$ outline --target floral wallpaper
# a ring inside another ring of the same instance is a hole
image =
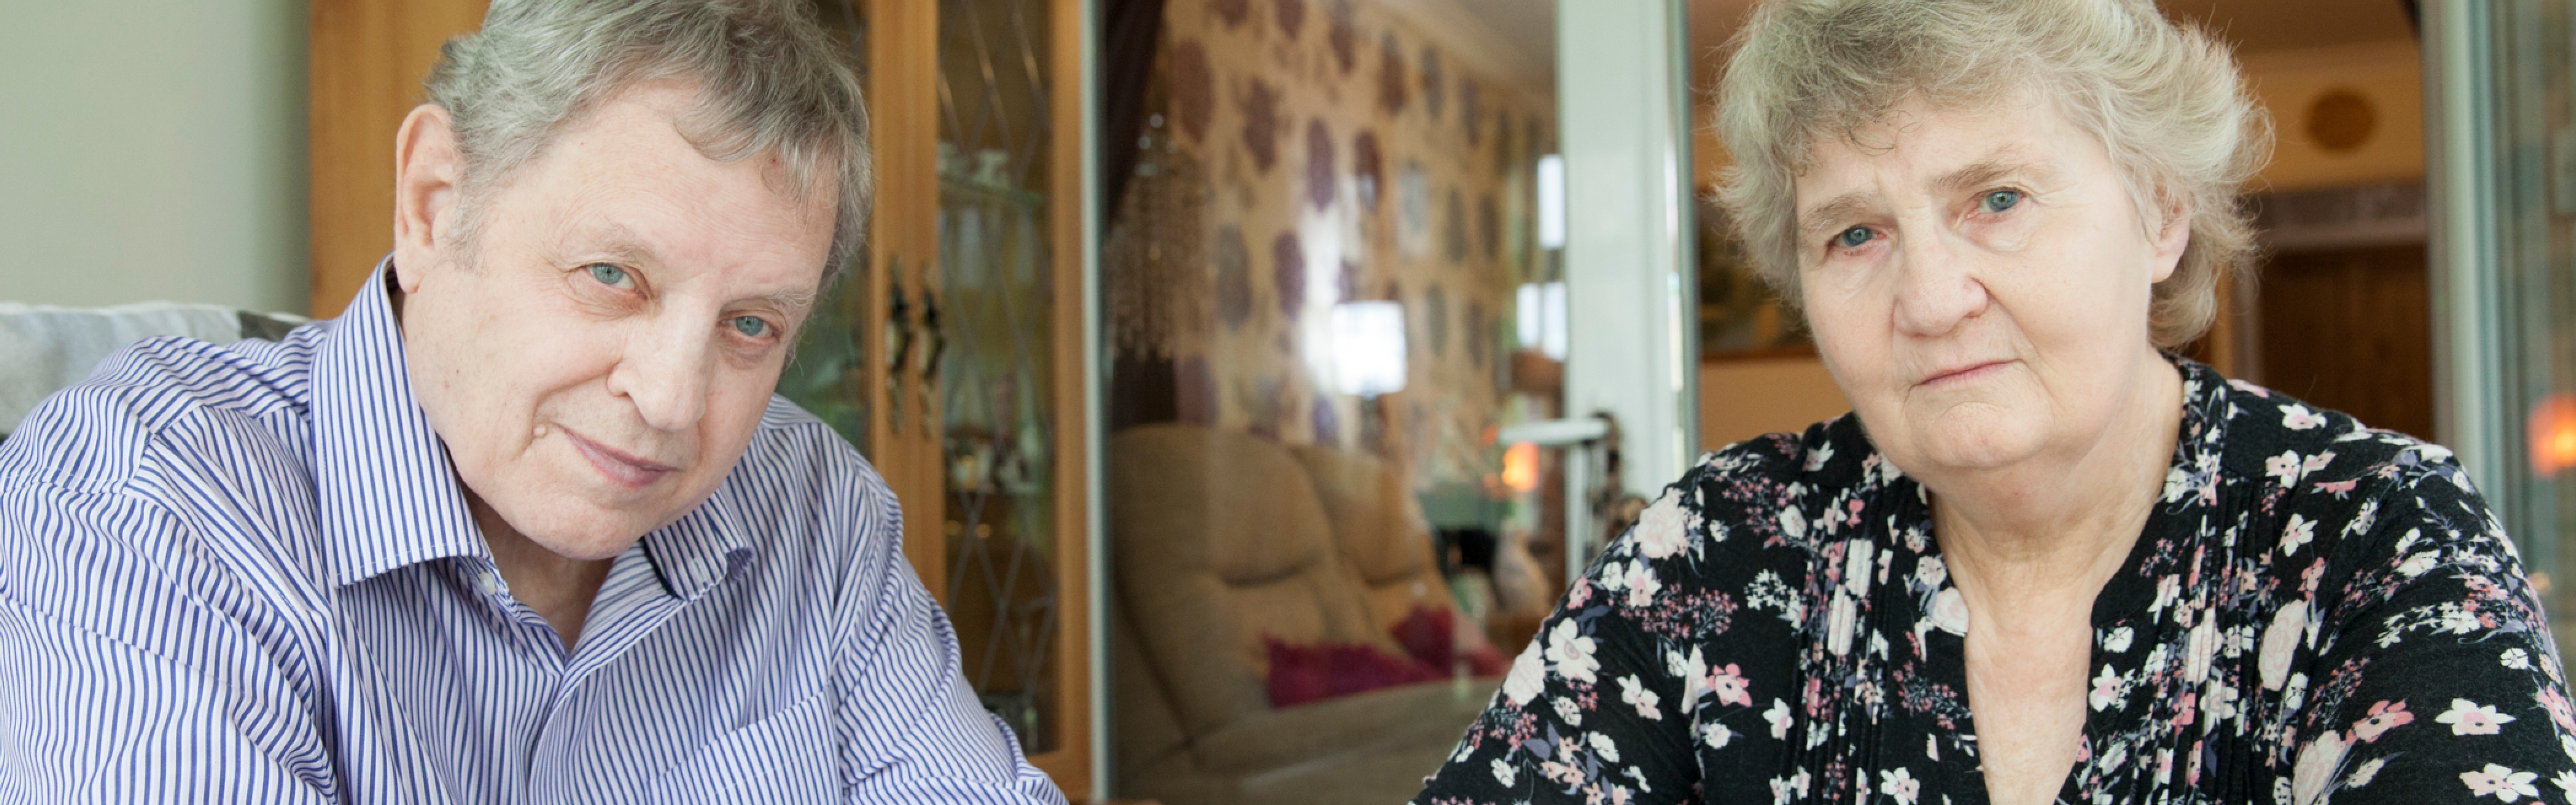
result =
[[[1153,118],[1138,145],[1147,152],[1113,220],[1108,249],[1114,341],[1122,353],[1163,355],[1173,361],[1179,417],[1292,443],[1375,451],[1411,468],[1417,488],[1477,483],[1495,471],[1486,433],[1504,415],[1516,289],[1544,266],[1532,229],[1534,163],[1554,148],[1554,97],[1484,75],[1405,19],[1371,2],[1299,0],[1176,0],[1166,5]],[[1335,390],[1331,316],[1336,303],[1398,301],[1404,310],[1407,366],[1405,387],[1370,404]]]

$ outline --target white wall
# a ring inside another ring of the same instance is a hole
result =
[[[305,0],[9,0],[0,3],[0,301],[86,306],[150,300],[188,301],[303,314],[308,306]]]

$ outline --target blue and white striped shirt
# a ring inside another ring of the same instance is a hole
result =
[[[546,621],[510,596],[471,517],[440,442],[415,402],[380,277],[342,319],[298,327],[280,342],[250,341],[227,347],[165,337],[112,355],[92,378],[49,399],[0,446],[0,801],[23,802],[643,803],[668,801],[1061,803],[1063,798],[978,703],[960,675],[956,637],[900,552],[897,501],[844,439],[791,404],[774,398],[743,461],[705,504],[619,555],[569,656]]]

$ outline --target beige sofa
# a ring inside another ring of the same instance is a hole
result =
[[[1181,423],[1123,429],[1111,439],[1110,506],[1114,584],[1115,759],[1119,794],[1177,805],[1403,802],[1439,766],[1500,683],[1492,678],[1420,683],[1283,708],[1269,706],[1264,635],[1291,643],[1362,642],[1402,657],[1389,631],[1416,606],[1450,607],[1420,510],[1399,479],[1371,457],[1341,451],[1287,448],[1243,434]]]

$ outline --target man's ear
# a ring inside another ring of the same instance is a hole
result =
[[[416,291],[425,273],[457,257],[446,253],[453,245],[453,228],[459,224],[456,212],[463,164],[448,112],[437,105],[423,104],[414,108],[399,126],[395,146],[395,270],[397,282],[404,292]]]

